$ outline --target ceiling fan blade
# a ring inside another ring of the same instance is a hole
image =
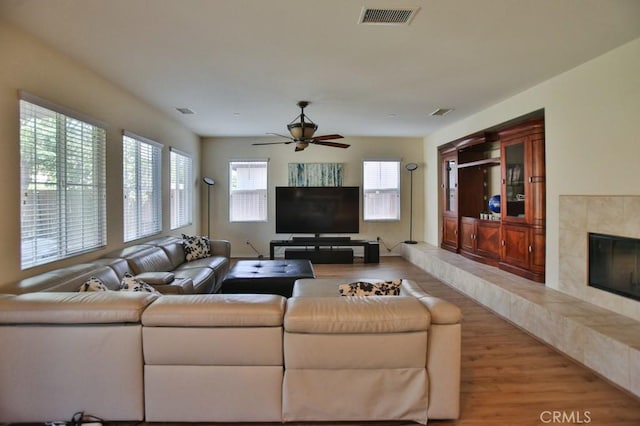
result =
[[[347,144],[334,142],[326,141],[316,141],[314,142],[310,142],[317,145],[321,145],[333,147],[343,148],[347,148],[351,145]]]
[[[284,144],[289,144],[293,142],[294,141],[283,141],[279,142],[274,142],[256,143],[252,143],[252,145],[267,145]]]
[[[319,141],[335,139],[340,139],[344,137],[338,134],[331,134],[329,135],[323,135],[315,137],[313,137],[314,140]]]
[[[265,133],[271,135],[272,135],[284,138],[285,139],[291,139],[291,137],[289,136],[284,135],[276,133],[270,132]]]

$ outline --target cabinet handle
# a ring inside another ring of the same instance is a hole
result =
[[[531,175],[528,180],[529,180],[529,183],[533,183],[533,178]]]
[[[506,181],[503,177],[502,182],[503,186],[506,182]]]
[[[445,189],[445,184],[443,184],[445,183],[441,184],[441,188],[444,189]]]
[[[456,235],[458,235],[458,231],[456,228],[454,231],[454,235],[458,236]]]
[[[506,245],[505,240],[502,240],[501,243],[502,246],[505,246]]]
[[[532,246],[530,245],[529,244],[528,249],[529,253],[533,252],[532,251]]]

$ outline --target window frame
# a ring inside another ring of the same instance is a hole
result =
[[[233,159],[229,161],[229,168],[228,172],[229,184],[228,183],[229,197],[228,202],[229,210],[229,223],[259,223],[268,222],[268,210],[269,196],[268,196],[269,159],[260,159]],[[248,164],[249,163],[264,164],[265,171],[264,184],[264,189],[236,190],[233,189],[234,182],[233,171],[234,164],[243,164],[241,163]],[[259,192],[264,199],[262,207],[263,212],[263,216],[244,219],[240,218],[234,218],[233,214],[234,208],[234,193],[239,193],[242,192],[246,193],[255,192]]]
[[[173,230],[192,225],[193,221],[193,197],[194,193],[193,176],[193,157],[189,154],[175,148],[170,147],[170,229]],[[174,174],[181,165],[185,167],[182,181],[178,182],[178,177]],[[184,197],[177,197],[177,189],[173,185],[184,185]]]
[[[20,236],[21,240],[20,267],[24,270],[100,249],[107,245],[106,170],[106,149],[107,125],[90,117],[20,90],[19,95],[20,192],[21,196],[20,219]],[[54,164],[49,173],[42,173],[45,163],[47,131],[55,135],[54,149],[49,151],[48,160]],[[54,196],[42,202],[30,202],[43,194],[52,191]],[[37,120],[47,120],[55,120],[52,125],[42,122],[38,125]],[[28,141],[25,134],[31,127],[33,134]],[[33,120],[33,126],[27,126],[27,120]],[[31,254],[27,256],[29,247]]]
[[[122,173],[123,181],[122,185],[123,195],[123,242],[128,242],[161,233],[163,228],[162,221],[162,157],[163,145],[150,139],[146,138],[125,130],[122,134]],[[133,171],[135,182],[127,178],[126,149],[127,138],[136,143],[135,149],[136,153],[134,159],[135,163]],[[140,181],[149,176],[142,176],[142,172],[149,172],[149,170],[141,170],[143,157],[140,155],[143,148],[151,150],[151,185],[145,185]],[[145,198],[143,192],[153,195],[150,201],[152,218],[145,218],[141,200]],[[136,197],[136,207],[132,212],[128,212],[127,190],[132,190]],[[135,229],[127,229],[129,219],[133,219],[135,223]],[[151,225],[147,230],[143,223],[150,223]]]
[[[363,221],[368,222],[397,222],[401,221],[401,159],[393,158],[375,158],[371,159],[364,159],[362,163],[362,209]],[[395,163],[397,167],[397,173],[396,178],[397,186],[388,188],[383,187],[367,189],[366,170],[366,163]],[[395,194],[396,200],[395,208],[397,212],[396,216],[380,217],[372,217],[367,215],[371,213],[368,211],[367,194],[373,192],[378,192],[382,191],[391,194]]]

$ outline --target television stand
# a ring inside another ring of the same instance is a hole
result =
[[[270,243],[270,259],[274,260],[274,251],[275,247],[300,247],[296,250],[285,249],[285,258],[308,259],[315,263],[344,263],[347,255],[336,247],[364,247],[364,263],[379,263],[379,244],[377,241],[359,240],[355,240],[348,237],[323,237],[319,238],[309,237],[296,237],[289,240],[272,240]],[[350,253],[350,263],[353,263],[353,249],[349,249]],[[334,262],[329,261],[333,256]]]
[[[345,242],[351,241],[351,237],[345,237],[341,236],[337,237],[321,237],[318,233],[313,237],[308,236],[302,237],[292,237],[292,241],[305,243],[312,242],[332,242],[336,241]]]
[[[287,248],[285,251],[285,259],[307,259],[316,264],[352,264],[354,257],[352,248],[331,248],[327,249],[313,248],[309,249],[301,248]]]

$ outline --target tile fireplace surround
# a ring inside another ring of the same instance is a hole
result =
[[[640,196],[588,196],[566,195],[560,197],[559,238],[559,277],[558,290],[580,299],[640,321],[640,302],[588,286],[588,232],[624,237],[640,238]]]
[[[619,313],[623,311],[615,307],[608,309],[495,268],[476,262],[453,253],[425,243],[414,245],[403,244],[402,256],[438,279],[467,295],[511,322],[601,375],[620,387],[640,397],[640,321]],[[586,277],[587,232],[585,227],[582,257],[584,262],[579,276]],[[580,202],[585,208],[593,202],[592,197],[584,197]],[[576,259],[571,258],[571,267],[577,270]],[[578,254],[573,248],[570,253],[565,253],[562,257]],[[597,228],[599,232],[614,233],[608,229]],[[610,296],[607,292],[589,288],[589,289]],[[570,227],[577,232],[577,221]],[[573,280],[566,285],[576,285],[577,280]],[[582,283],[586,290],[587,282],[585,277]],[[562,199],[561,206],[571,200]],[[580,244],[575,237],[571,244]],[[603,210],[608,202],[602,201]],[[640,211],[640,204],[637,205],[636,212]],[[611,295],[615,298],[624,299],[620,296]],[[624,205],[624,200],[615,200]],[[632,197],[638,203],[639,197]],[[572,202],[572,208],[576,208],[576,204]],[[596,215],[595,211],[587,216]],[[628,299],[634,304],[639,302]],[[617,221],[623,225],[618,216]]]

